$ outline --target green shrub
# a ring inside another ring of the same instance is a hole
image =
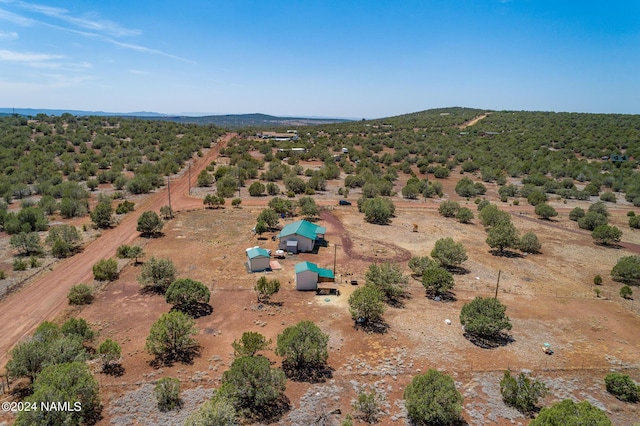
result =
[[[610,373],[604,378],[607,391],[615,396],[620,400],[626,402],[637,402],[640,398],[638,387],[629,376],[619,373]]]
[[[525,414],[529,414],[533,413],[540,398],[544,397],[547,392],[546,386],[542,383],[531,379],[524,373],[520,373],[517,377],[512,376],[509,371],[505,371],[503,378],[500,382],[500,389],[503,400],[506,404],[515,408]]]
[[[631,297],[633,294],[633,290],[628,285],[624,285],[623,288],[622,286],[619,293],[622,298],[627,299],[631,298]]]
[[[179,407],[183,404],[180,398],[180,383],[178,379],[166,377],[158,381],[154,389],[154,393],[156,397],[158,408],[162,411],[170,411]]]
[[[13,270],[16,271],[24,271],[26,270],[28,265],[26,261],[24,259],[20,258],[16,258],[13,263]]]
[[[611,273],[612,279],[615,281],[631,284],[636,284],[640,283],[640,256],[637,255],[633,256],[626,256],[619,259],[616,265],[612,268]]]
[[[593,281],[594,285],[602,285],[603,280],[601,276],[599,274],[595,276],[594,275]]]
[[[118,267],[117,263],[115,259],[103,259],[93,265],[93,270],[94,278],[99,281],[112,281],[118,278]]]
[[[84,305],[92,303],[93,299],[93,291],[91,287],[85,284],[77,284],[72,287],[69,291],[67,297],[70,305]]]

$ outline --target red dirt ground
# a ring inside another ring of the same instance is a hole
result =
[[[640,337],[640,303],[619,298],[620,284],[612,282],[607,274],[618,258],[638,249],[640,233],[627,229],[625,213],[631,206],[611,207],[612,223],[624,229],[624,244],[618,249],[595,246],[589,235],[567,219],[569,209],[589,203],[550,201],[560,214],[555,222],[534,219],[531,206],[498,205],[513,214],[513,221],[520,232],[535,231],[543,245],[542,254],[517,257],[492,256],[485,242],[486,234],[477,220],[467,226],[438,215],[439,200],[396,200],[396,216],[388,227],[365,223],[355,207],[336,207],[338,182],[316,198],[326,208],[318,223],[327,228],[328,247],[321,247],[317,254],[299,254],[280,261],[283,269],[266,274],[281,281],[282,287],[271,305],[257,303],[252,287],[262,274],[246,273],[244,249],[258,244],[274,250],[277,243],[268,238],[260,241],[251,232],[256,217],[269,198],[244,198],[240,209],[204,210],[201,196],[186,197],[188,183],[183,175],[171,184],[174,209],[183,211],[165,226],[163,238],[143,241],[134,230],[139,212],[158,209],[167,202],[164,190],[151,196],[119,225],[85,248],[84,252],[58,265],[52,272],[5,300],[0,317],[4,324],[29,321],[14,332],[0,336],[0,366],[6,361],[6,349],[30,332],[40,321],[65,315],[66,293],[71,284],[91,281],[91,265],[100,258],[112,256],[118,244],[144,243],[147,257],[170,257],[177,266],[179,276],[199,280],[211,289],[213,314],[195,320],[202,351],[193,363],[153,368],[143,346],[152,323],[171,308],[161,296],[141,294],[136,279],[140,268],[131,264],[124,268],[119,279],[100,290],[94,303],[76,312],[100,332],[99,342],[108,337],[122,344],[124,374],[118,378],[96,373],[101,386],[104,419],[99,424],[131,424],[113,407],[144,385],[165,376],[178,377],[184,390],[218,388],[222,374],[233,360],[231,343],[246,331],[258,331],[274,341],[284,328],[306,318],[315,321],[329,336],[329,363],[334,376],[325,383],[316,385],[287,381],[287,394],[292,406],[280,424],[307,424],[321,405],[348,413],[359,388],[366,385],[385,395],[387,406],[379,424],[403,424],[402,393],[412,376],[433,367],[451,375],[465,398],[463,414],[468,424],[528,424],[528,420],[501,403],[498,384],[504,370],[529,370],[552,389],[544,405],[569,397],[587,399],[605,408],[615,424],[628,425],[640,418],[637,407],[617,401],[604,390],[603,376],[612,369],[621,369],[639,381]],[[409,256],[428,255],[437,240],[449,236],[464,244],[470,257],[463,265],[469,273],[456,275],[455,301],[440,303],[427,299],[421,283],[410,277],[409,294],[402,307],[389,307],[384,315],[390,331],[382,335],[354,329],[348,310],[347,298],[356,287],[347,283],[353,278],[363,284],[365,272],[372,262],[394,261],[406,271]],[[494,295],[498,270],[501,274],[499,293],[513,324],[511,343],[491,349],[479,348],[463,337],[458,318],[461,306],[475,297]],[[328,269],[334,265],[341,296],[321,296],[294,290],[293,268],[297,261],[308,260]],[[142,413],[144,400],[125,409],[138,416],[135,424],[158,424],[158,412],[152,407]],[[447,196],[476,211],[473,203],[454,194],[457,172],[443,182]],[[592,279],[599,272],[605,279],[602,298],[593,298]],[[192,169],[193,177],[213,159],[211,150]],[[556,353],[550,357],[541,352],[542,342],[550,342]],[[487,184],[489,199],[497,200],[497,185]],[[278,366],[281,360],[270,350],[263,353]],[[311,403],[315,395],[328,394],[324,400]],[[351,200],[360,196],[354,189]]]

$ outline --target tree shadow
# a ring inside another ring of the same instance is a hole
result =
[[[143,232],[141,233],[141,237],[148,238],[154,238],[152,239],[163,237],[165,234],[161,231],[156,231],[152,232]]]
[[[363,318],[359,318],[354,320],[354,329],[361,329],[366,332],[371,333],[381,334],[385,334],[390,328],[388,323],[382,319],[375,321],[369,321]]]
[[[157,356],[148,363],[152,368],[170,367],[176,362],[189,365],[193,365],[193,360],[200,355],[202,347],[198,345],[191,348],[177,352],[174,352],[163,355]]]
[[[444,268],[452,274],[459,275],[466,275],[470,273],[471,271],[461,266],[447,266],[449,267]]]
[[[160,287],[156,286],[142,286],[139,291],[139,294],[144,295],[160,295],[164,296],[165,293]]]
[[[599,247],[604,247],[618,250],[624,248],[622,245],[616,242],[602,242],[594,241],[594,245],[601,246]]]
[[[32,383],[28,380],[19,380],[13,383],[12,382],[12,387],[9,393],[16,399],[21,400],[25,398],[33,393],[33,388]]]
[[[325,364],[323,365],[312,365],[306,364],[300,367],[293,366],[285,361],[282,365],[283,370],[288,378],[294,381],[301,382],[306,382],[314,384],[317,383],[323,383],[328,379],[332,379],[334,369]]]
[[[120,377],[125,374],[125,370],[121,363],[117,363],[119,364],[108,364],[103,367],[102,372],[104,374],[116,377]]]
[[[195,319],[205,316],[210,315],[213,311],[213,307],[207,303],[200,302],[195,304],[187,306],[182,307],[174,306],[172,310],[180,311],[190,316]]]
[[[501,251],[497,249],[493,249],[495,250],[490,250],[490,252],[493,256],[497,256],[509,258],[523,258],[524,256],[520,253],[514,252],[516,251],[504,250]]]
[[[252,423],[272,424],[278,422],[282,418],[285,413],[289,411],[291,407],[289,398],[285,395],[283,395],[277,400],[270,404],[262,406],[254,411],[248,409],[245,413],[245,417]]]
[[[455,302],[458,300],[455,294],[456,293],[450,292],[452,291],[448,291],[446,292],[437,293],[433,292],[428,292],[426,293],[426,297],[436,302],[446,302],[448,303]],[[440,298],[437,301],[436,298]]]
[[[494,349],[500,347],[506,346],[516,341],[511,335],[504,333],[500,333],[494,336],[489,337],[487,336],[480,336],[466,332],[462,335],[472,343],[477,346],[484,349]]]

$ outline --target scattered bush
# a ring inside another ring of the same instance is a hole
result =
[[[596,286],[602,285],[603,281],[602,276],[598,274],[599,275],[595,275],[593,281],[594,285],[598,285]]]
[[[210,299],[210,291],[203,283],[187,278],[182,278],[172,282],[166,290],[165,297],[166,302],[173,305],[175,309],[188,313],[195,311],[202,304],[207,304]]]
[[[378,422],[378,417],[380,413],[380,403],[381,398],[374,389],[369,393],[362,391],[358,392],[357,399],[353,402],[352,407],[356,413],[356,417],[359,418],[365,422],[370,424]]]
[[[452,218],[456,216],[460,208],[459,203],[450,200],[446,200],[441,203],[438,210],[440,214],[444,217]]]
[[[158,214],[152,211],[146,211],[138,218],[137,227],[137,231],[141,232],[143,236],[155,236],[160,233],[164,225],[163,221]]]
[[[456,424],[459,420],[461,415],[463,398],[459,391],[455,388],[455,383],[451,377],[436,370],[431,369],[424,374],[413,377],[411,383],[405,388],[404,395],[405,406],[407,410],[409,419],[416,425],[445,425]]]
[[[422,277],[422,283],[428,295],[435,295],[437,296],[445,293],[453,289],[454,285],[454,280],[452,274],[443,268],[435,265],[426,269]]]
[[[519,250],[526,253],[539,253],[541,248],[541,243],[540,243],[536,234],[532,232],[527,232],[521,237],[519,245]]]
[[[585,216],[586,212],[585,214],[585,210],[579,207],[574,207],[569,214],[569,219],[573,221],[577,221]]]
[[[539,216],[541,218],[547,220],[558,215],[557,211],[551,206],[545,203],[541,203],[535,206],[535,214]]]
[[[112,281],[118,278],[118,267],[117,263],[115,259],[103,259],[93,265],[93,272],[94,278],[98,281]]]
[[[489,340],[496,338],[505,330],[510,330],[512,326],[508,317],[505,313],[506,307],[498,299],[490,298],[476,297],[474,300],[463,305],[460,314],[460,320],[465,332],[478,337],[482,339]]]
[[[605,380],[606,390],[620,400],[626,402],[638,402],[640,399],[640,390],[637,384],[633,382],[630,376],[615,372],[606,375]]]
[[[380,289],[375,286],[370,285],[366,285],[357,289],[352,293],[348,300],[349,308],[352,317],[355,321],[368,322],[376,322],[381,320],[385,309],[384,300],[384,294]]]
[[[254,356],[257,352],[268,349],[272,342],[270,338],[268,341],[262,334],[255,332],[244,332],[240,340],[235,340],[232,344],[234,351],[234,357],[238,358],[246,356]]]
[[[505,371],[503,378],[500,383],[500,389],[503,400],[506,404],[515,408],[525,414],[529,415],[535,411],[539,399],[545,396],[547,392],[546,386],[542,383],[531,379],[523,372],[516,377],[512,376],[509,371]]]
[[[157,402],[158,408],[164,412],[179,408],[182,404],[180,396],[180,383],[178,379],[169,377],[165,377],[157,382],[156,386],[154,388],[154,392]]]
[[[611,271],[612,280],[629,284],[636,284],[640,283],[640,256],[636,255],[632,256],[621,257]]]
[[[461,223],[465,224],[469,223],[473,220],[474,216],[473,212],[469,209],[465,207],[461,207],[456,214],[456,220],[457,220]]]
[[[318,326],[311,321],[302,321],[297,324],[286,328],[282,333],[277,336],[276,354],[283,357],[283,367],[289,376],[293,375],[298,378],[305,378],[314,375],[316,371],[323,369],[326,365],[328,357],[328,342],[329,338],[328,334],[322,332]]]
[[[13,262],[13,270],[16,271],[24,271],[26,270],[28,265],[26,261],[24,259],[20,258],[16,258]]]
[[[623,288],[622,286],[619,293],[622,298],[626,299],[630,299],[633,294],[633,290],[628,285],[624,285]]]
[[[177,360],[188,362],[192,359],[199,346],[197,342],[192,336],[197,334],[194,320],[187,315],[179,311],[171,311],[162,315],[152,326],[146,341],[146,350],[153,355],[159,360],[168,363]]]
[[[276,279],[268,280],[264,275],[258,279],[254,288],[256,292],[258,302],[265,302],[269,300],[272,295],[277,293],[280,289],[280,281]]]
[[[592,237],[598,244],[608,245],[612,243],[616,243],[620,241],[622,235],[622,231],[618,228],[614,226],[606,225],[598,225],[592,232]]]
[[[176,278],[176,267],[170,259],[157,259],[153,257],[142,265],[140,275],[136,278],[142,287],[160,294],[165,294],[168,287]]]
[[[93,299],[93,291],[91,287],[85,284],[77,284],[72,286],[67,295],[68,300],[70,305],[84,305],[92,303]]]
[[[587,401],[576,403],[570,399],[566,399],[551,406],[543,408],[535,419],[530,422],[528,426],[547,426],[552,425],[575,426],[589,425],[590,426],[612,426],[611,422],[607,417],[605,413]]]
[[[431,253],[432,258],[440,263],[443,267],[448,268],[456,267],[458,266],[468,259],[465,248],[463,244],[455,242],[450,236],[436,241],[434,248]]]

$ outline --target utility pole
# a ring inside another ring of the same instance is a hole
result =
[[[168,175],[167,178],[168,178],[167,182],[168,186],[168,202],[170,210],[171,212],[171,204],[170,187],[170,175]]]
[[[499,270],[498,277],[496,285],[496,289],[494,299],[497,299],[498,293],[499,284],[501,272],[501,270]]]
[[[188,195],[191,195],[191,162],[189,162],[188,173]]]

